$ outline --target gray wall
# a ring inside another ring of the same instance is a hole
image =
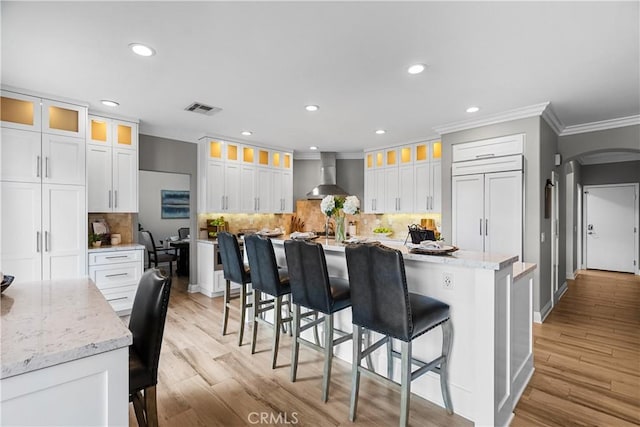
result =
[[[619,150],[640,151],[640,125],[633,125],[624,127],[593,132],[584,133],[559,137],[559,151],[563,156],[566,161],[573,159],[582,154],[593,152],[601,152],[615,150]]]
[[[337,159],[336,164],[336,179],[337,185],[341,187],[351,195],[356,195],[363,204],[364,192],[364,168],[362,159]],[[306,194],[317,185],[320,183],[321,174],[320,170],[321,166],[320,160],[314,160],[294,159],[293,167],[294,172],[293,195],[295,209],[295,201],[301,199],[307,199]]]
[[[184,227],[190,227],[190,218],[162,218],[161,205],[161,190],[190,190],[190,175],[184,174],[140,170],[139,175],[139,208],[138,221],[144,228],[152,233],[156,244],[160,244],[159,240],[164,240],[171,236],[178,236],[178,229]],[[197,196],[194,194],[190,194],[190,198]]]
[[[198,194],[197,183],[197,145],[192,143],[140,134],[139,139],[139,170],[166,172],[190,174],[190,189],[192,196],[190,202],[191,217],[190,222],[191,236],[197,236],[197,197],[194,196]],[[194,283],[197,277],[196,252],[196,239],[192,239],[190,246],[190,283]]]

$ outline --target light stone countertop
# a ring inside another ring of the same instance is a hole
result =
[[[129,244],[111,245],[104,245],[97,248],[91,247],[88,250],[89,253],[102,252],[120,251],[133,250],[143,250],[145,249],[144,245],[133,243]]]
[[[88,278],[16,283],[4,291],[0,300],[1,310],[1,348],[0,352],[1,366],[0,378],[6,378],[120,348],[129,346],[132,342],[132,335],[126,326],[116,314],[93,282]]]
[[[448,255],[431,255],[413,254],[404,246],[402,242],[395,240],[389,240],[369,239],[366,241],[379,241],[383,244],[390,247],[401,251],[405,260],[454,265],[470,268],[474,268],[496,270],[500,270],[509,266],[518,260],[518,255],[509,256],[505,255],[461,250],[455,252]],[[312,242],[321,243],[326,252],[344,252],[345,248],[344,244],[338,243],[332,238],[319,237]],[[272,238],[273,244],[283,244],[284,240],[288,239],[288,236],[282,236],[277,238]]]
[[[513,265],[513,280],[516,281],[521,277],[534,270],[537,268],[537,264],[533,263],[515,262]]]

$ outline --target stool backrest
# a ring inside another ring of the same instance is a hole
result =
[[[218,232],[217,237],[221,259],[223,267],[224,278],[238,284],[248,283],[250,281],[249,276],[246,272],[236,236],[227,232]]]
[[[331,296],[329,276],[327,270],[325,254],[321,245],[316,243],[296,240],[287,240],[284,244],[293,303],[325,313],[330,313],[333,300]]]
[[[153,378],[157,380],[157,373],[164,328],[168,306],[171,286],[171,278],[165,275],[157,268],[148,269],[142,276],[136,292],[129,322],[129,328],[133,336],[132,344],[144,365],[151,370]]]
[[[272,243],[269,238],[253,234],[245,237],[245,248],[251,271],[251,279],[252,287],[273,296],[279,295],[280,280],[278,272],[278,268]]]
[[[179,239],[186,239],[189,234],[190,229],[187,227],[182,227],[178,229],[178,235]]]
[[[352,307],[352,323],[409,342],[412,325],[408,291],[403,258],[401,252],[375,243],[366,244],[350,245],[345,248],[345,253],[349,277]]]

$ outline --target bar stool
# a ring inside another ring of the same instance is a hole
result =
[[[227,232],[220,232],[217,236],[221,259],[223,266],[223,273],[226,281],[224,293],[223,312],[223,320],[222,335],[226,334],[229,312],[230,309],[236,310],[239,308],[231,305],[230,301],[239,297],[231,297],[230,292],[230,283],[233,282],[240,285],[240,320],[238,346],[242,345],[245,322],[246,310],[253,306],[248,301],[248,296],[252,294],[247,289],[248,284],[252,282],[249,267],[245,267],[236,236]]]
[[[441,390],[446,409],[449,414],[453,413],[448,384],[448,359],[451,348],[452,327],[449,315],[449,305],[429,297],[408,292],[402,252],[374,243],[347,246],[345,250],[351,292],[354,333],[352,384],[350,411],[350,420],[354,421],[356,414],[358,398],[360,374],[364,374],[387,384],[397,385],[393,380],[392,357],[399,357],[401,361],[401,397],[400,426],[407,426],[409,407],[411,382],[429,371],[439,372]],[[428,363],[412,358],[412,340],[438,326],[442,326],[443,335],[442,354]],[[388,365],[388,379],[361,366],[362,359],[387,343]],[[363,328],[385,335],[380,340],[361,351],[362,334]],[[392,338],[401,340],[401,353],[395,352],[392,347]],[[419,366],[418,370],[412,371],[411,364]]]
[[[293,306],[293,334],[291,366],[291,381],[296,382],[299,348],[299,344],[304,344],[324,354],[322,401],[327,402],[328,395],[333,353],[333,347],[351,339],[353,334],[347,334],[333,329],[333,314],[351,306],[349,285],[347,280],[335,277],[329,277],[327,270],[324,252],[320,244],[302,241],[287,240],[284,244],[290,280]],[[324,348],[302,338],[300,334],[305,330],[315,326],[324,321]],[[319,312],[324,313],[323,317],[312,321],[301,327],[301,318],[313,315]],[[304,307],[313,310],[301,315],[300,307]],[[343,336],[334,340],[334,332]]]
[[[275,369],[276,365],[281,327],[286,323],[292,321],[291,317],[282,318],[283,297],[291,294],[287,269],[278,269],[271,239],[254,234],[249,236],[245,237],[245,247],[251,271],[252,285],[254,295],[253,304],[254,308],[253,323],[253,330],[251,344],[251,354],[255,353],[256,340],[259,322],[273,327],[272,362],[272,369]],[[272,324],[263,319],[260,315],[274,308],[274,320]],[[262,299],[262,293],[270,295],[271,299]]]

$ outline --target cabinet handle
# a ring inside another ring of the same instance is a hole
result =
[[[104,258],[106,259],[113,259],[128,258],[128,256],[126,255],[123,255],[119,256],[108,256]]]
[[[396,210],[399,211],[400,211],[400,198],[397,198],[397,203],[396,201],[397,206]]]
[[[128,297],[120,297],[118,298],[108,299],[108,302],[118,301],[121,300],[128,299]]]
[[[36,173],[37,171],[37,177],[40,178],[41,176],[41,157],[39,156],[37,156],[37,168]]]
[[[37,231],[36,234],[36,250],[39,254],[40,250],[40,231]]]
[[[494,157],[496,155],[492,153],[486,153],[488,154],[477,155],[475,156],[477,159],[486,158]]]
[[[45,177],[49,177],[49,156],[45,157]]]
[[[488,219],[485,219],[485,235],[488,235]]]
[[[115,198],[114,208],[117,208],[118,206],[118,191],[116,190],[114,190],[114,200]]]
[[[108,192],[108,207],[111,208],[112,206],[112,192],[110,189]]]
[[[479,223],[479,233],[482,237],[482,218],[480,218]]]
[[[119,274],[115,274],[105,275],[105,277],[113,277],[122,276],[126,276],[129,274],[127,273],[117,273]]]
[[[48,252],[49,250],[49,232],[47,231],[45,231],[45,252]]]

